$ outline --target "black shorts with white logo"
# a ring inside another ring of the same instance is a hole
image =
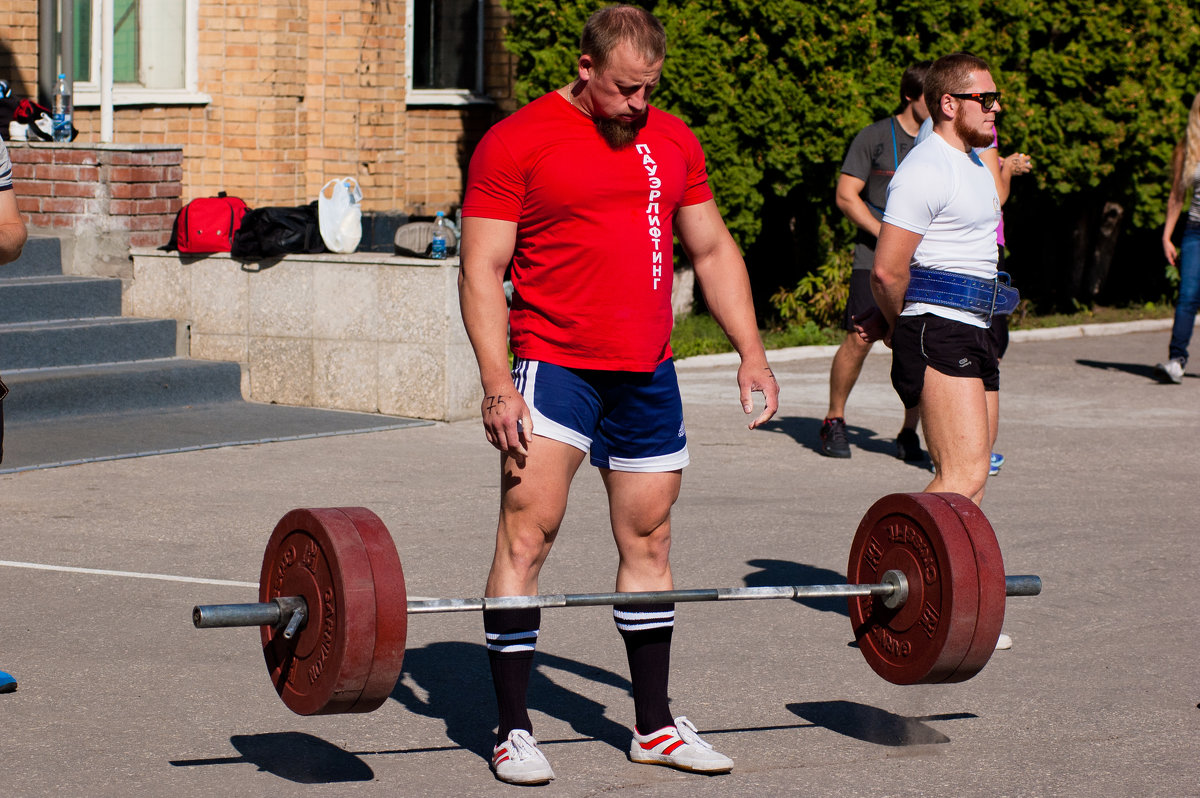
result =
[[[902,316],[898,318],[892,341],[893,355],[891,373],[892,384],[906,408],[916,407],[920,402],[926,366],[948,376],[982,380],[985,391],[999,391],[999,362],[995,349],[995,344],[988,330],[930,314],[915,316]]]

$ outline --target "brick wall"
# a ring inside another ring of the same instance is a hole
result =
[[[502,48],[503,11],[500,0],[487,0],[487,88],[496,105],[410,108],[406,106],[405,2],[373,0],[204,0],[199,6],[198,90],[213,98],[209,104],[150,107],[117,106],[113,113],[116,144],[176,145],[183,149],[183,201],[227,191],[254,206],[302,204],[313,200],[326,180],[351,174],[363,185],[365,209],[428,213],[460,204],[466,163],[482,132],[502,114],[511,110],[511,58]],[[0,14],[0,77],[9,77],[21,97],[37,93],[37,0],[7,0]],[[76,109],[77,145],[99,142],[100,117],[98,108]]]
[[[0,5],[0,78],[8,80],[14,97],[37,97],[37,69],[38,51],[37,14],[38,0],[4,0]]]
[[[131,275],[129,247],[159,247],[167,242],[182,201],[183,156],[179,147],[167,145],[90,145],[86,144],[9,143],[18,208],[32,233],[71,239],[70,246],[64,246],[64,269],[69,273],[126,277]]]

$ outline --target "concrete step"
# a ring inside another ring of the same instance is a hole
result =
[[[24,246],[21,257],[11,263],[0,265],[0,278],[62,275],[61,244],[59,238],[30,237]]]
[[[4,401],[5,418],[15,423],[72,416],[204,405],[220,402],[241,400],[241,373],[238,363],[202,361],[180,358],[163,358],[152,360],[13,370],[2,375],[11,392]]]
[[[121,280],[114,278],[82,277],[57,275],[53,276],[31,276],[0,279],[0,319],[7,323],[120,316],[121,312]]]
[[[103,362],[170,358],[176,355],[176,321],[166,319],[148,319],[125,317],[106,317],[94,319],[80,319],[0,324],[0,374],[10,370],[93,364]]]

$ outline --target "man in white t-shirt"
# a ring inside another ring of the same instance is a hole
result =
[[[992,144],[999,96],[987,63],[964,52],[937,59],[926,76],[925,93],[935,134],[915,147],[892,177],[872,273],[872,287],[880,312],[861,319],[857,329],[865,341],[883,338],[893,349],[892,382],[906,407],[919,407],[928,450],[937,471],[926,492],[958,492],[980,503],[989,470],[990,451],[997,434],[999,376],[997,355],[988,333],[992,317],[1010,298],[1011,289],[998,283],[996,230],[1000,215],[1000,202],[991,172],[973,149]],[[991,305],[978,306],[979,295],[991,296]]]

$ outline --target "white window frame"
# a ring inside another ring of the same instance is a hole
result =
[[[184,12],[185,78],[183,87],[174,89],[148,88],[118,84],[113,87],[113,106],[144,105],[156,106],[209,104],[212,100],[211,96],[198,90],[199,78],[198,58],[199,40],[199,0],[185,0]],[[101,27],[100,14],[102,0],[92,0],[91,75],[98,77],[100,73],[101,43]],[[98,80],[74,83],[74,106],[79,107],[99,107],[101,103],[100,85]]]
[[[465,89],[413,89],[413,67],[415,20],[415,3],[410,0],[406,5],[405,42],[406,56],[406,106],[459,106],[475,104],[489,104],[494,101],[483,93],[485,60],[484,27],[487,1],[478,0],[479,32],[478,54],[476,68],[476,82],[481,92]]]

